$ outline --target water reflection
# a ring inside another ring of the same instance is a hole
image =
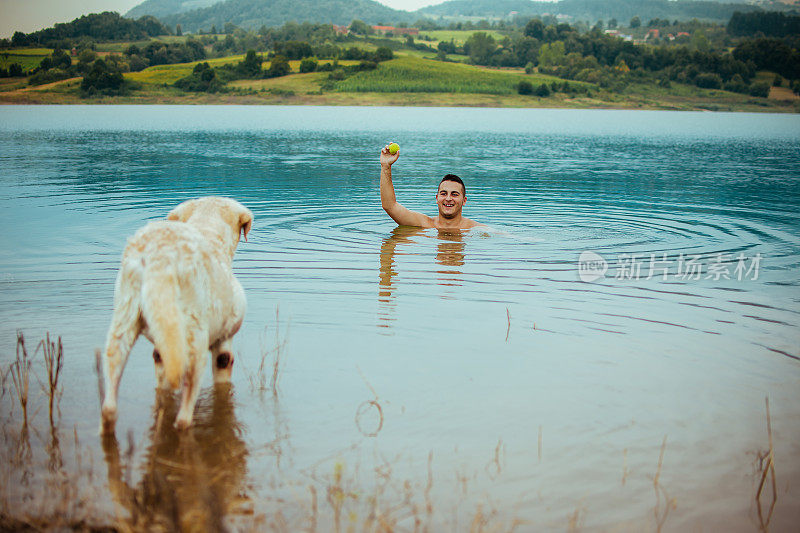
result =
[[[390,328],[395,319],[396,309],[396,297],[398,268],[396,256],[400,253],[408,255],[426,256],[425,250],[398,252],[399,245],[409,248],[420,242],[416,238],[437,238],[435,260],[441,268],[432,268],[428,265],[422,265],[423,270],[435,272],[437,284],[445,287],[460,286],[464,283],[462,268],[465,263],[465,251],[464,232],[459,230],[426,230],[422,228],[409,226],[398,226],[392,230],[391,234],[382,240],[379,261],[379,275],[378,308],[379,327]],[[443,294],[443,298],[449,297]]]
[[[444,270],[437,270],[437,273],[443,276],[438,278],[441,285],[452,286],[461,286],[463,283],[463,273],[460,267],[464,266],[465,260],[465,244],[463,240],[463,232],[458,230],[439,230],[438,235],[439,241],[437,245],[437,251],[436,260],[440,265],[451,268]]]
[[[149,442],[141,468],[142,476],[138,482],[132,482],[134,446],[130,435],[126,452],[122,455],[115,435],[104,437],[103,448],[108,470],[108,485],[113,499],[118,507],[128,513],[133,530],[164,530],[217,531],[225,529],[222,522],[225,515],[236,514],[249,501],[244,485],[247,468],[248,450],[242,438],[243,429],[235,417],[231,385],[219,384],[201,393],[197,403],[193,425],[188,431],[177,431],[172,424],[178,409],[178,403],[172,394],[164,393],[159,395],[153,414],[153,422],[147,437]]]

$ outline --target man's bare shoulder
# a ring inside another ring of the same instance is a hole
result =
[[[474,221],[473,220],[464,218],[462,223],[465,223],[460,226],[460,229],[469,229],[479,227],[488,227],[487,225]]]
[[[431,227],[439,229],[456,229],[461,230],[470,229],[478,227],[486,227],[486,225],[477,222],[463,217],[457,225],[451,225],[452,223],[445,222],[443,223],[439,217],[431,217]]]

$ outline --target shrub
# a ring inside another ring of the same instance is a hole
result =
[[[718,74],[710,73],[698,73],[694,80],[695,85],[701,88],[714,89],[720,89],[722,86],[722,80]]]
[[[740,74],[735,74],[724,86],[724,90],[739,93],[749,93],[749,88],[748,84],[743,81],[743,79]]]
[[[388,60],[393,59],[394,56],[392,51],[390,48],[383,46],[385,47],[379,47],[374,54],[374,58],[376,62],[379,62]]]
[[[119,69],[103,60],[98,58],[93,64],[92,68],[84,77],[81,84],[81,95],[88,96],[99,93],[105,95],[115,95],[122,94],[126,89],[124,77]]]
[[[266,77],[269,78],[284,76],[291,73],[291,67],[287,61],[286,57],[279,55],[275,55],[271,60],[270,66],[266,73]]]
[[[546,97],[550,96],[551,92],[550,89],[547,84],[540,84],[536,90],[536,95],[540,97]]]
[[[223,84],[218,78],[215,70],[206,62],[196,64],[191,75],[187,76],[176,81],[173,86],[185,91],[200,92],[217,92],[223,89]]]
[[[517,90],[518,94],[523,95],[529,95],[533,93],[533,86],[530,81],[522,80],[517,85]]]
[[[768,97],[770,90],[770,84],[767,82],[756,82],[751,85],[748,93],[752,96],[761,97]]]
[[[37,85],[41,85],[70,78],[72,74],[65,70],[58,68],[52,68],[48,70],[41,70],[32,75],[28,81],[29,85],[33,86]]]
[[[318,64],[317,60],[313,58],[306,58],[301,61],[299,68],[299,73],[306,73],[313,72],[317,70]]]

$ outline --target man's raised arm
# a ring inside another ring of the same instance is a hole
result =
[[[399,225],[404,225],[426,227],[432,227],[432,222],[430,218],[424,214],[412,211],[406,208],[397,202],[391,176],[391,166],[399,157],[399,151],[394,154],[390,154],[388,145],[381,150],[380,157],[381,170],[380,179],[380,191],[382,207],[391,218]]]

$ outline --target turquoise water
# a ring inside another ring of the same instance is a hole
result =
[[[113,487],[114,455],[96,439],[98,410],[93,351],[105,341],[118,262],[126,238],[185,199],[212,194],[234,197],[254,211],[255,221],[249,242],[240,244],[233,267],[248,294],[248,315],[234,343],[238,358],[231,394],[214,393],[208,375],[195,435],[200,449],[227,446],[237,451],[236,473],[214,483],[243,498],[226,512],[233,520],[282,512],[293,528],[305,527],[313,488],[318,491],[320,527],[336,522],[336,506],[325,499],[340,470],[355,497],[344,497],[342,507],[360,526],[369,514],[368,495],[393,510],[397,528],[413,527],[414,508],[434,528],[464,529],[481,509],[491,524],[510,526],[516,518],[533,528],[634,529],[664,527],[745,530],[756,528],[757,459],[768,447],[764,398],[769,397],[779,491],[771,524],[779,529],[800,519],[800,120],[796,116],[658,112],[407,108],[65,106],[0,108],[0,361],[5,369],[14,356],[15,332],[22,329],[31,345],[48,331],[63,338],[66,357],[61,425],[95,453],[101,472],[93,482],[108,513],[123,507]],[[434,189],[443,173],[458,173],[468,185],[465,215],[490,227],[459,234],[397,227],[379,207],[377,150],[391,140],[401,144],[401,156],[393,171],[399,201],[411,209],[435,215]],[[122,381],[118,437],[133,432],[136,470],[130,485],[154,477],[146,457],[178,453],[154,437],[155,384],[148,342],[139,340]],[[281,346],[278,399],[254,386],[262,354]],[[652,482],[663,450],[658,489]],[[202,465],[221,461],[211,453]]]

